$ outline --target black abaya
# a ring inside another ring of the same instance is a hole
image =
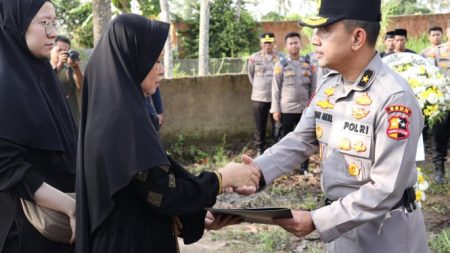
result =
[[[152,21],[137,15],[125,14],[117,17],[111,22],[93,52],[86,69],[82,97],[82,110],[77,167],[77,234],[76,253],[168,252],[177,252],[176,235],[184,238],[185,244],[197,241],[203,235],[205,213],[204,208],[214,205],[219,186],[219,180],[214,173],[204,172],[198,177],[193,176],[167,157],[147,111],[141,83],[154,65],[162,50],[168,34],[169,25],[158,21]]]

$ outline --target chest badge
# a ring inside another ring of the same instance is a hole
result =
[[[361,96],[357,98],[356,97],[355,103],[356,101],[356,104],[364,106],[367,106],[372,104],[372,100],[368,94],[366,93]]]
[[[363,108],[353,108],[352,111],[352,115],[354,118],[359,120],[364,118],[368,115],[370,111]]]
[[[342,139],[339,143],[338,148],[342,150],[348,151],[351,150],[351,141],[349,139],[346,138]]]
[[[359,153],[364,152],[368,149],[367,148],[362,141],[357,141],[353,146],[353,150],[354,150]]]
[[[405,139],[409,137],[409,123],[408,118],[399,116],[394,116],[389,118],[389,126],[387,130],[387,136],[391,138],[396,140],[400,140]]]
[[[327,89],[324,91],[324,94],[328,96],[328,97],[333,96],[335,92],[335,88],[333,87],[331,87]]]
[[[360,169],[358,165],[354,163],[351,163],[348,167],[348,171],[351,176],[355,177],[359,176],[360,172]]]
[[[334,109],[334,104],[330,103],[328,99],[322,101],[318,101],[317,100],[316,105],[323,109]]]
[[[319,126],[317,126],[316,129],[316,134],[317,138],[318,138],[320,139],[323,135],[323,128]]]
[[[282,71],[282,67],[278,65],[276,65],[274,69],[274,73],[277,75],[281,73]]]

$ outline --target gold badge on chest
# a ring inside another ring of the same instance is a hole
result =
[[[351,176],[355,177],[359,176],[360,172],[360,168],[357,164],[353,163],[351,163],[348,167],[348,171]]]
[[[317,138],[318,138],[320,139],[323,135],[323,128],[319,126],[317,126],[316,129],[316,134]]]
[[[356,98],[355,103],[356,101],[356,104],[364,106],[367,106],[372,104],[372,100],[368,94],[366,93]]]
[[[367,149],[367,148],[363,142],[361,141],[356,141],[353,146],[353,150],[354,150],[359,153],[361,152],[365,152]]]
[[[354,118],[360,120],[358,119],[362,119],[364,118],[368,115],[370,111],[366,109],[362,108],[353,108],[352,111],[352,115]]]
[[[327,100],[318,101],[317,100],[316,105],[323,109],[334,109],[334,104],[333,104],[328,100],[330,99],[325,99]]]

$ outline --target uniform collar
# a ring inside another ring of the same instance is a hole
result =
[[[375,79],[376,74],[380,71],[383,65],[380,55],[376,53],[372,60],[369,63],[366,67],[361,73],[356,80],[352,89],[352,90],[361,91],[365,90],[369,87],[370,87],[373,82]]]
[[[341,87],[336,90],[337,95],[336,93],[337,98],[344,97],[345,97],[352,91],[363,91],[369,88],[375,79],[375,78],[377,74],[381,69],[383,65],[380,55],[377,52],[374,57],[360,74],[354,83],[353,87],[346,92],[345,93],[343,87]],[[339,83],[343,83],[342,76],[340,76],[340,78]]]

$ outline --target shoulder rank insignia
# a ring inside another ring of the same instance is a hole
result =
[[[400,140],[405,139],[409,137],[409,123],[408,118],[399,116],[394,116],[389,118],[388,123],[389,121],[389,127],[388,125],[387,133],[388,137],[389,137],[396,140]]]
[[[411,109],[405,106],[401,105],[390,105],[385,108],[385,110],[388,114],[396,112],[398,112],[406,114],[407,116],[411,116],[412,112]]]
[[[288,61],[286,57],[281,57],[279,63],[280,61],[281,66],[286,67],[288,65]]]
[[[360,170],[359,166],[354,163],[351,163],[348,167],[348,171],[351,176],[355,177],[359,176],[360,172]]]
[[[328,99],[327,100],[319,101],[316,102],[316,105],[323,109],[334,109],[334,104],[330,103]]]
[[[354,150],[359,153],[361,152],[365,152],[367,149],[367,148],[362,141],[357,141],[353,146],[353,150]]]
[[[352,111],[352,115],[354,118],[359,120],[364,118],[368,115],[370,111],[363,108],[353,108]]]
[[[327,88],[324,92],[326,96],[327,95],[329,97],[334,95],[335,89],[334,87],[329,87],[331,88]]]
[[[360,80],[357,85],[358,88],[362,89],[366,87],[366,86],[373,77],[374,75],[374,71],[367,69],[363,74]]]
[[[360,96],[355,100],[358,105],[365,105],[363,106],[371,105],[372,101],[372,100],[368,94],[366,93],[361,96]]]

